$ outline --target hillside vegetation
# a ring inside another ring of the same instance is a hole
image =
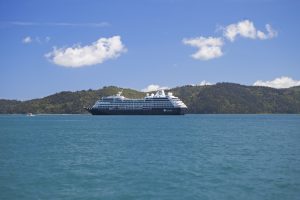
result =
[[[178,96],[188,107],[188,113],[204,113],[206,114],[212,113],[300,113],[300,87],[294,87],[286,89],[277,89],[265,87],[247,86],[230,83],[219,83],[215,85],[203,86],[187,86],[177,87],[169,90],[176,96]],[[88,113],[82,108],[85,106],[92,106],[95,102],[95,101],[104,96],[113,95],[122,90],[125,97],[132,98],[141,98],[145,96],[145,93],[130,89],[124,89],[113,86],[109,86],[96,90],[86,90],[74,92],[62,92],[39,99],[35,99],[26,101],[6,100],[0,100],[0,114],[20,114],[31,113],[40,114],[44,113],[59,114],[73,114]]]

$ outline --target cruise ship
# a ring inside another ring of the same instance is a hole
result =
[[[95,105],[90,108],[84,108],[89,112],[94,115],[183,115],[187,111],[187,107],[179,98],[174,96],[171,92],[168,92],[166,96],[164,90],[160,90],[155,93],[150,95],[148,94],[142,99],[130,99],[123,96],[121,91],[116,95],[106,97],[102,97],[100,100],[96,101]]]

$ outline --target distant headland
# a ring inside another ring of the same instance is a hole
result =
[[[293,114],[300,113],[300,86],[283,89],[276,89],[267,87],[255,86],[248,86],[231,83],[218,83],[214,85],[196,86],[187,85],[174,88],[168,90],[180,98],[188,107],[188,113],[211,114],[253,114],[276,113],[288,113]],[[24,101],[0,99],[0,114],[24,114],[28,113],[41,114],[83,114],[88,112],[83,107],[92,105],[101,97],[115,94],[123,89],[123,95],[130,98],[142,98],[147,94],[136,90],[111,86],[107,86],[97,90],[85,90],[73,92],[66,91],[54,94],[43,98]]]

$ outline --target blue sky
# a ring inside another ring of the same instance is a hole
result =
[[[233,82],[248,85],[252,85],[260,79],[262,84],[274,84],[274,78],[277,84],[286,84],[285,79],[295,85],[300,84],[300,43],[299,36],[300,2],[285,0],[225,0],[221,1],[213,0],[208,1],[184,0],[108,0],[53,0],[49,1],[31,0],[26,1],[2,0],[0,4],[0,49],[1,53],[0,66],[0,98],[23,100],[42,97],[61,91],[73,91],[87,89],[96,89],[109,85],[113,85],[132,88],[140,90],[152,84],[161,86],[172,87],[189,84],[199,84],[203,79],[211,83],[224,82]],[[272,29],[266,29],[266,25]]]

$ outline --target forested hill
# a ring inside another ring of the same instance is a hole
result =
[[[300,86],[286,89],[277,89],[265,87],[247,86],[230,83],[219,83],[215,85],[203,86],[187,86],[177,87],[169,90],[175,95],[179,97],[188,107],[188,112],[191,113],[300,113]],[[26,101],[6,100],[0,100],[0,114],[9,114],[18,113],[22,114],[29,113],[42,114],[40,113],[70,114],[87,113],[83,108],[85,106],[92,106],[98,98],[105,96],[113,95],[122,90],[125,97],[132,98],[141,98],[145,96],[145,93],[130,89],[124,89],[112,86],[104,87],[98,90],[86,90],[74,92],[62,92],[39,99],[35,99]]]
[[[219,83],[219,84],[208,86],[185,86],[172,89],[173,93],[177,95],[188,105],[190,113],[261,113],[300,113],[300,86],[286,89],[277,89],[266,87],[250,86],[228,83]]]

